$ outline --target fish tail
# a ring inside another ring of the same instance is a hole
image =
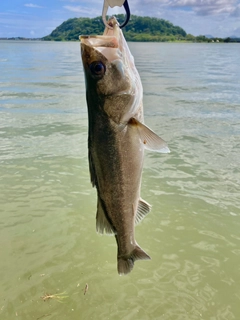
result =
[[[131,272],[132,268],[133,270],[134,262],[137,260],[149,260],[151,259],[149,255],[143,250],[138,246],[136,246],[133,251],[129,254],[124,256],[118,256],[118,271],[119,275],[125,275]]]

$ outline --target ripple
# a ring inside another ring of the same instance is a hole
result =
[[[240,319],[239,302],[239,231],[240,227],[239,190],[240,179],[239,132],[239,51],[239,46],[217,46],[210,44],[150,44],[138,43],[130,44],[141,76],[144,88],[144,110],[146,124],[167,141],[172,151],[167,156],[146,151],[141,194],[144,199],[153,205],[151,212],[136,229],[136,238],[151,257],[152,261],[137,261],[132,273],[125,277],[119,277],[116,270],[116,260],[117,250],[114,238],[97,235],[95,231],[96,191],[90,184],[87,154],[87,112],[83,71],[80,62],[79,43],[1,43],[1,51],[5,59],[1,83],[0,152],[0,226],[1,258],[0,265],[2,296],[0,314],[5,320],[14,318],[31,319],[42,318],[49,314],[49,319],[132,319],[190,320],[209,319]],[[69,295],[65,304],[52,300],[43,303],[41,296],[45,293],[65,292]],[[82,294],[87,282],[89,287],[88,293]]]

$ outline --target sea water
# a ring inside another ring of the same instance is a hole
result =
[[[145,320],[149,319],[170,320],[223,320],[240,319],[240,91],[239,44],[135,43],[129,44],[143,83],[145,123],[168,142],[171,154],[159,154],[146,151],[145,156],[141,197],[152,205],[152,211],[136,229],[136,241],[151,257],[152,261],[137,261],[133,270],[129,275],[120,277],[117,273],[117,249],[114,237],[98,235],[95,230],[96,200],[96,190],[92,188],[89,178],[87,148],[88,122],[84,78],[80,54],[80,44],[75,42],[0,41],[0,318],[5,320],[20,319],[78,320],[83,319]]]

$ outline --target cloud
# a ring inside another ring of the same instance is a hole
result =
[[[240,0],[173,0],[168,2],[169,6],[177,8],[191,8],[196,14],[204,16],[211,15],[227,14],[230,15],[234,12],[239,1]]]
[[[45,36],[49,34],[66,19],[59,19],[59,17],[53,16],[50,18],[45,15],[40,18],[40,17],[34,14],[20,13],[13,12],[7,13],[0,13],[0,37],[30,37],[28,36],[39,38]],[[35,34],[33,36],[32,30]]]
[[[194,35],[205,34],[212,34],[213,36],[224,37],[233,35],[240,36],[240,20],[236,17],[240,17],[240,0],[143,0],[129,0],[131,15],[150,16],[165,19],[183,28],[186,32]],[[19,10],[12,11],[0,12],[0,37],[24,36],[28,37],[31,31],[35,32],[34,37],[41,37],[48,34],[65,20],[75,17],[95,17],[100,16],[102,12],[103,0],[59,0],[55,1],[49,0],[46,2],[33,0],[33,3],[26,3],[23,11]],[[116,7],[113,9],[109,8],[108,14],[126,13],[123,8]],[[6,1],[7,4],[11,4],[11,1]]]
[[[240,17],[240,4],[237,6],[236,6],[234,10],[231,14],[232,17]]]
[[[144,2],[141,0],[136,0],[129,4],[134,3],[135,8],[144,8],[148,11],[154,9],[156,13],[158,9],[159,10],[165,10],[163,9],[170,10],[174,9],[177,10],[182,10],[192,12],[200,16],[213,16],[225,14],[227,16],[240,16],[240,0],[145,0]]]
[[[24,4],[25,7],[36,8],[42,8],[44,7],[34,4],[30,3],[28,4]]]
[[[188,33],[190,33],[196,36],[200,34],[212,34],[213,36],[226,37],[232,34],[239,35],[239,19],[235,19],[240,16],[240,0],[143,0],[129,0],[130,9],[133,14],[144,16],[151,16],[161,18],[169,21],[181,27]]]
[[[103,0],[59,0],[62,2],[78,3],[79,3],[83,6],[85,7],[91,3],[95,4],[96,6],[101,5],[99,6],[103,6]]]
[[[80,13],[84,13],[85,14],[89,12],[87,9],[84,9],[80,6],[63,6],[63,8],[72,12]]]
[[[66,5],[68,6],[63,6],[63,8],[69,11],[73,12],[86,16],[95,16],[99,15],[99,14],[98,10],[94,9],[86,8],[85,6],[85,8],[81,6],[76,6]]]

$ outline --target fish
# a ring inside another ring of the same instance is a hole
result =
[[[123,34],[115,17],[111,17],[108,22],[110,28],[106,27],[102,35],[80,35],[82,61],[85,78],[86,97],[88,112],[88,153],[90,177],[92,186],[97,188],[97,198],[96,231],[101,234],[111,234],[115,236],[117,244],[117,268],[119,275],[126,275],[132,271],[135,260],[150,260],[150,256],[138,245],[135,239],[135,226],[150,212],[151,206],[141,198],[140,194],[144,154],[144,149],[166,153],[170,151],[165,141],[144,124],[143,105],[143,90],[141,80],[135,65],[134,60]]]

